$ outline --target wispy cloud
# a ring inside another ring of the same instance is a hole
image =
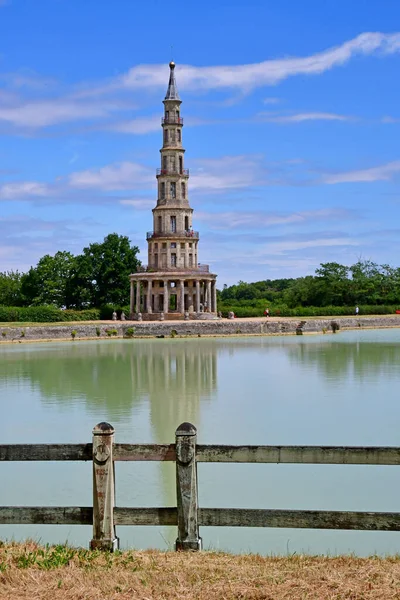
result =
[[[342,66],[357,55],[392,54],[400,51],[400,33],[385,34],[378,32],[366,32],[340,45],[306,57],[291,57],[244,65],[197,67],[189,65],[177,65],[177,71],[180,89],[204,89],[239,88],[243,90],[249,90],[268,85],[274,85],[290,77],[301,75],[318,75],[338,66]],[[147,89],[165,87],[166,65],[140,65],[131,69],[124,75],[111,82],[109,87],[110,91],[118,86],[133,89]]]
[[[381,122],[385,124],[389,124],[400,123],[400,118],[393,117],[389,116],[386,116],[381,119]]]
[[[114,112],[121,109],[121,105],[117,103],[105,102],[81,102],[71,99],[52,99],[54,100],[39,101],[20,103],[9,105],[0,105],[0,121],[19,127],[41,128],[51,126],[56,124],[81,120],[89,120],[109,117]]]
[[[196,212],[196,219],[207,223],[211,229],[220,230],[225,230],[240,229],[243,231],[264,229],[266,227],[278,225],[294,225],[299,224],[303,225],[311,222],[339,220],[354,218],[354,213],[350,210],[339,208],[331,208],[311,211],[305,211],[290,213],[259,211],[235,211],[214,213]]]
[[[13,182],[4,184],[0,186],[0,199],[12,201],[12,200],[16,200],[28,198],[41,198],[48,197],[54,192],[50,184],[32,181],[27,181],[23,182]]]
[[[280,98],[274,97],[267,97],[263,99],[263,103],[266,105],[271,105],[280,103]]]
[[[120,200],[120,204],[124,206],[132,207],[138,210],[149,210],[155,207],[156,202],[156,198],[140,198],[138,199],[134,198],[132,199],[128,198],[124,198]]]
[[[139,164],[128,161],[105,166],[98,169],[92,169],[76,172],[71,174],[67,180],[70,187],[82,189],[96,189],[106,191],[132,189],[136,187],[140,184],[148,184],[154,181],[154,171]]]
[[[263,113],[259,113],[258,118],[267,122],[287,124],[288,123],[299,123],[309,121],[347,121],[354,120],[354,117],[332,113],[322,112],[307,112],[305,113],[289,114],[281,115],[283,114]]]
[[[92,234],[97,234],[101,226],[92,219],[66,220],[49,220],[20,215],[0,218],[0,226],[3,233],[0,244],[0,257],[6,269],[17,269],[21,271],[26,271],[32,265],[36,264],[37,260],[45,254],[53,253],[61,249],[66,249],[72,252],[79,252],[87,241],[87,232],[84,230],[89,228]]]
[[[143,117],[109,124],[105,126],[105,129],[121,133],[132,134],[145,134],[156,131],[160,131],[160,115],[149,117]]]
[[[123,113],[134,109],[132,102],[121,101],[129,94],[132,101],[133,91],[141,92],[135,95],[136,104],[143,105],[143,92],[152,94],[165,88],[168,75],[168,65],[137,65],[122,75],[98,82],[88,82],[77,84],[55,97],[55,82],[30,72],[0,75],[8,88],[0,97],[0,122],[13,127],[36,129],[52,127],[58,124],[94,120],[102,122],[106,128],[123,133],[143,134],[156,130],[157,125],[155,116],[133,119],[120,117]],[[345,64],[355,56],[388,55],[400,52],[400,33],[387,34],[368,31],[338,46],[304,57],[289,57],[267,60],[259,63],[240,65],[223,65],[209,66],[177,65],[178,86],[183,90],[196,91],[229,90],[242,98],[244,94],[261,87],[275,85],[291,77],[302,75],[315,76]],[[278,115],[276,122],[299,122],[307,120],[348,120],[346,116],[320,112],[312,112],[295,115]],[[25,93],[25,97],[8,98],[4,95],[11,90]],[[272,105],[280,101],[278,97],[266,97],[263,103]],[[116,114],[121,118],[115,123],[107,123],[112,117],[115,121]],[[59,83],[59,91],[66,87]]]
[[[252,186],[261,185],[266,178],[267,173],[262,155],[238,155],[236,156],[226,156],[214,159],[203,159],[195,161],[195,168],[191,170],[190,189],[196,192],[204,190],[209,190],[218,191],[232,189],[237,189]]]
[[[380,166],[360,170],[356,170],[332,174],[323,175],[322,182],[328,184],[332,184],[358,182],[370,182],[390,180],[394,178],[400,171],[400,159]]]

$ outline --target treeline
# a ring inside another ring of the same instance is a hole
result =
[[[92,243],[77,256],[65,251],[59,251],[54,256],[46,255],[40,259],[35,267],[31,267],[27,273],[11,272],[0,272],[0,321],[47,321],[110,318],[113,309],[128,310],[130,291],[129,275],[137,271],[141,263],[137,257],[139,249],[131,244],[129,238],[112,233],[105,237],[102,243]],[[378,314],[391,313],[400,308],[400,268],[360,260],[350,267],[334,262],[320,264],[314,275],[299,278],[267,280],[250,283],[240,282],[218,292],[218,308],[225,316],[232,310],[238,317],[261,316],[267,306],[271,316],[279,315],[283,316],[338,315],[354,314],[355,306],[359,307],[359,314]],[[73,311],[85,311],[78,315]]]
[[[140,262],[137,257],[139,250],[137,246],[132,246],[128,237],[112,233],[105,237],[102,243],[93,243],[83,249],[81,254],[74,256],[70,252],[60,251],[53,256],[45,255],[40,259],[35,267],[31,267],[27,273],[12,271],[0,273],[0,307],[5,316],[5,307],[13,307],[15,314],[29,313],[28,308],[23,311],[23,307],[30,307],[32,315],[41,313],[39,309],[31,310],[36,307],[45,307],[49,316],[52,307],[54,316],[60,312],[55,309],[73,309],[77,310],[98,308],[110,305],[120,308],[129,304],[130,288],[129,275],[138,269]],[[45,321],[57,319],[46,318]],[[11,320],[23,320],[19,318]]]
[[[224,313],[231,310],[238,316],[261,316],[268,306],[271,315],[292,316],[354,314],[355,305],[359,306],[360,314],[377,314],[392,313],[396,308],[400,308],[400,268],[394,268],[388,265],[379,265],[371,261],[360,261],[349,267],[335,262],[321,264],[314,275],[299,278],[268,280],[251,283],[240,281],[237,285],[227,286],[219,293],[219,309]]]

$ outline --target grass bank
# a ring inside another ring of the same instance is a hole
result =
[[[180,598],[203,600],[237,599],[260,600],[339,600],[400,599],[400,557],[386,558],[357,558],[349,556],[331,558],[295,555],[287,557],[261,557],[257,555],[234,555],[210,552],[194,553],[182,553],[151,551],[130,551],[107,554],[64,546],[43,547],[31,542],[23,544],[1,544],[0,549],[0,599],[30,600],[37,597],[43,600],[98,600],[102,599],[113,600],[170,600]]]

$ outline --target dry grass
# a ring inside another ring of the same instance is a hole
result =
[[[400,558],[311,557],[307,556],[273,557],[262,557],[255,555],[238,556],[221,553],[180,553],[151,551],[141,552],[136,551],[118,552],[113,555],[58,546],[44,548],[30,542],[25,544],[5,544],[0,547],[0,599],[39,600],[132,600],[166,600],[179,598],[204,600],[233,599],[266,600],[295,600],[299,599],[338,600],[400,599]]]

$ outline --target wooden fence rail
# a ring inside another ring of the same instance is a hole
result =
[[[400,447],[270,446],[197,445],[197,430],[191,423],[182,423],[176,431],[175,444],[118,444],[114,442],[114,429],[110,424],[103,422],[94,427],[92,443],[84,444],[0,444],[0,461],[93,461],[93,507],[0,507],[0,524],[36,524],[93,525],[91,548],[114,551],[119,543],[116,533],[116,525],[178,526],[177,550],[201,550],[200,526],[262,527],[307,528],[388,531],[400,531],[400,513],[386,512],[350,512],[342,511],[198,508],[197,462],[323,464],[400,465]],[[115,461],[176,461],[176,475],[177,507],[127,508],[115,506]]]

